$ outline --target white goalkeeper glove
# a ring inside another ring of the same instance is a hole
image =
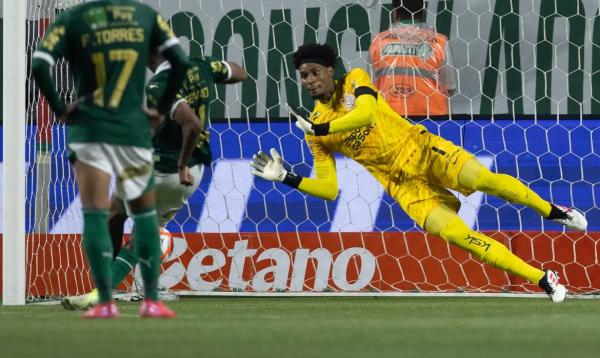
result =
[[[270,148],[270,152],[271,156],[261,151],[253,156],[253,161],[249,164],[253,168],[252,174],[267,180],[272,181],[283,182],[288,172],[284,167],[284,163],[282,158],[274,148]]]
[[[288,109],[289,113],[293,115],[296,119],[295,125],[306,134],[313,135],[315,135],[315,132],[313,128],[313,123],[303,117],[295,112],[286,102],[284,106]]]

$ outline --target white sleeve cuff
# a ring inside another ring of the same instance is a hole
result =
[[[38,58],[43,60],[49,63],[51,67],[55,65],[55,61],[52,55],[49,54],[45,52],[39,51],[36,50],[33,54],[33,58]]]
[[[161,53],[165,51],[167,49],[174,46],[179,44],[180,43],[178,39],[179,38],[173,37],[167,40],[161,45],[158,48],[159,53]]]
[[[225,81],[229,81],[232,77],[233,76],[232,69],[230,65],[227,61],[221,61],[227,68],[228,74],[226,79],[225,80]]]
[[[181,98],[175,102],[171,108],[170,113],[170,118],[173,119],[174,114],[179,104],[183,102],[186,102],[186,100],[185,98]]]

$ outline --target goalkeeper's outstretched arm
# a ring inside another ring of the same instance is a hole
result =
[[[330,122],[319,124],[313,123],[295,112],[288,106],[288,110],[296,119],[296,126],[306,134],[320,136],[353,130],[365,126],[373,124],[376,120],[377,106],[377,92],[368,87],[360,87],[354,92],[358,92],[355,108],[344,115]]]
[[[356,107],[341,117],[334,120],[329,123],[329,129],[328,134],[350,131],[375,123],[375,121],[377,110],[377,92],[368,87],[360,87],[355,90],[356,102]]]
[[[285,169],[283,159],[273,147],[270,151],[271,156],[261,151],[253,156],[253,162],[250,164],[253,169],[251,173],[266,180],[280,182],[295,188],[305,193],[327,200],[336,200],[339,191],[336,174],[335,161],[331,155],[315,157],[315,166],[316,176],[314,179],[299,176]]]

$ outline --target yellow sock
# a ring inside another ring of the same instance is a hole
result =
[[[526,279],[534,284],[538,284],[539,280],[544,276],[544,272],[530,265],[515,255],[505,246],[499,242],[481,233],[474,231],[467,227],[459,217],[451,221],[441,230],[440,235],[443,239],[468,251],[473,255],[482,261],[509,273]]]
[[[551,207],[550,203],[543,199],[519,180],[509,175],[493,173],[482,167],[473,183],[473,189],[492,195],[499,197],[510,202],[521,204],[533,209],[546,218],[550,213]]]

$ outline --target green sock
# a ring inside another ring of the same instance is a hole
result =
[[[138,258],[134,251],[124,246],[120,251],[118,256],[114,259],[111,265],[113,285],[113,289],[117,287],[132,270],[137,263],[138,262]]]
[[[96,209],[83,209],[84,222],[83,235],[83,242],[94,281],[99,293],[99,302],[104,303],[112,300],[112,279],[111,274],[112,246],[108,228],[108,219],[109,211]]]
[[[160,242],[158,224],[156,210],[153,208],[133,215],[134,225],[135,229],[133,233],[134,237],[134,245],[139,261],[144,285],[145,297],[152,300],[158,300],[157,286],[160,267]]]

